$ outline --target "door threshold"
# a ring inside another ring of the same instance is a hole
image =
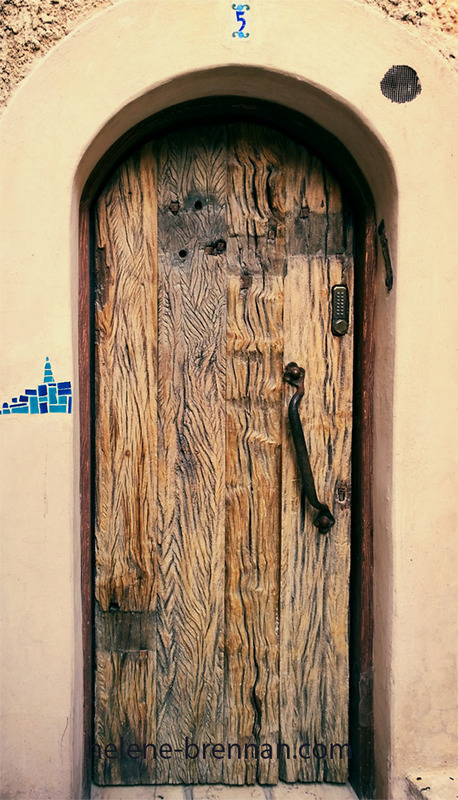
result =
[[[257,785],[245,786],[205,785],[192,785],[126,786],[128,787],[112,786],[103,787],[92,784],[91,800],[357,800],[357,796],[350,785],[316,783],[312,784],[291,784],[281,782],[274,786],[261,786]]]

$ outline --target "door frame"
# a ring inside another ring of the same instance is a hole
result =
[[[78,357],[79,365],[80,425],[80,483],[83,668],[84,699],[83,704],[83,789],[85,797],[90,797],[92,774],[90,743],[92,727],[93,687],[93,527],[94,495],[92,483],[94,457],[93,446],[94,417],[92,395],[93,358],[92,345],[93,316],[91,283],[92,245],[91,216],[94,201],[108,178],[130,153],[149,139],[194,123],[214,125],[240,121],[257,123],[279,130],[321,158],[337,177],[354,210],[355,258],[355,296],[354,418],[352,450],[352,510],[350,600],[350,738],[351,754],[349,780],[359,797],[373,798],[375,778],[374,756],[373,687],[373,520],[372,497],[373,454],[374,323],[377,250],[375,205],[370,189],[354,158],[336,137],[299,112],[272,102],[229,95],[203,98],[172,106],[142,121],[111,146],[89,176],[81,196],[79,222]]]

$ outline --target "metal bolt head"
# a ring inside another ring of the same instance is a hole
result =
[[[338,319],[333,322],[333,331],[336,333],[341,335],[346,333],[348,329],[348,323],[347,321],[342,319]]]
[[[294,366],[290,368],[289,373],[291,377],[291,378],[296,379],[300,377],[301,372],[298,366]]]

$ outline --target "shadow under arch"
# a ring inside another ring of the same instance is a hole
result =
[[[92,205],[111,174],[130,153],[147,140],[181,127],[195,124],[222,124],[229,121],[253,122],[277,129],[318,155],[335,174],[350,199],[355,215],[355,347],[352,518],[352,540],[350,648],[350,742],[352,753],[350,764],[350,781],[360,797],[372,798],[374,790],[373,662],[373,613],[372,590],[373,560],[373,519],[372,496],[373,448],[374,322],[376,262],[377,258],[375,201],[370,186],[354,156],[336,135],[305,115],[297,106],[309,103],[315,112],[326,105],[321,89],[301,83],[301,102],[294,107],[244,93],[255,93],[253,69],[248,70],[243,94],[224,94],[224,82],[241,72],[239,68],[224,68],[198,74],[198,80],[192,83],[192,93],[203,91],[201,96],[168,106],[172,85],[174,97],[189,93],[191,76],[184,76],[133,101],[101,130],[82,159],[76,181],[83,184],[80,207],[79,341],[80,418],[81,422],[80,469],[84,677],[84,787],[89,797],[91,780],[90,745],[92,710],[92,489],[91,485],[92,441],[91,379],[90,222]],[[365,135],[372,159],[378,149],[379,163],[389,164],[387,154],[372,132],[366,131],[359,141],[364,143]],[[270,93],[275,96],[288,86],[283,99],[292,103],[290,79],[276,73]],[[347,118],[346,131],[356,122],[355,114],[339,104],[332,127],[339,123],[339,114]],[[383,181],[395,182],[390,169],[380,172],[381,182],[375,188],[384,194]],[[158,110],[138,120],[153,105]],[[211,89],[216,86],[221,90],[218,94]],[[224,80],[218,82],[218,71]],[[130,127],[114,139],[130,123]]]
[[[320,153],[319,139],[323,136],[323,149],[329,150],[325,136],[334,136],[333,144],[338,157],[344,154],[353,159],[361,178],[361,186],[365,185],[377,202],[388,195],[395,204],[397,194],[395,174],[388,147],[362,110],[351,106],[344,98],[331,93],[323,86],[312,83],[299,76],[264,67],[232,66],[216,66],[179,75],[142,93],[113,114],[97,132],[81,156],[75,175],[76,194],[84,200],[95,191],[103,173],[103,165],[108,166],[117,148],[125,154],[141,137],[154,127],[153,117],[159,126],[167,121],[180,123],[184,120],[179,108],[189,102],[188,113],[199,119],[198,105],[207,99],[209,117],[215,113],[211,106],[217,98],[226,98],[228,111],[232,112],[230,98],[239,100],[243,109],[243,101],[247,101],[249,111],[255,108],[260,122],[263,108],[277,106],[276,127],[284,132],[287,119],[287,135],[293,134],[292,123],[286,115],[295,113],[298,130],[306,121],[310,131],[315,125],[317,137],[317,153]],[[196,105],[192,112],[193,101]]]

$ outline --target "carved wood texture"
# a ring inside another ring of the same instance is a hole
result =
[[[330,745],[348,743],[348,608],[352,394],[352,319],[347,336],[331,335],[331,286],[343,282],[353,288],[352,228],[338,185],[317,159],[280,134],[253,124],[189,129],[145,146],[118,168],[95,207],[95,476],[96,646],[94,772],[98,783],[274,783],[278,781],[346,781],[347,754]],[[284,364],[293,359],[307,369],[301,415],[318,494],[332,509],[337,523],[328,535],[319,534],[313,524],[313,510],[301,504],[300,480],[287,421],[287,406],[293,390],[281,381]],[[139,744],[140,758],[99,756],[97,746],[119,745]],[[185,758],[185,740],[199,747],[199,757]],[[169,745],[167,757],[158,756],[160,745]]]

